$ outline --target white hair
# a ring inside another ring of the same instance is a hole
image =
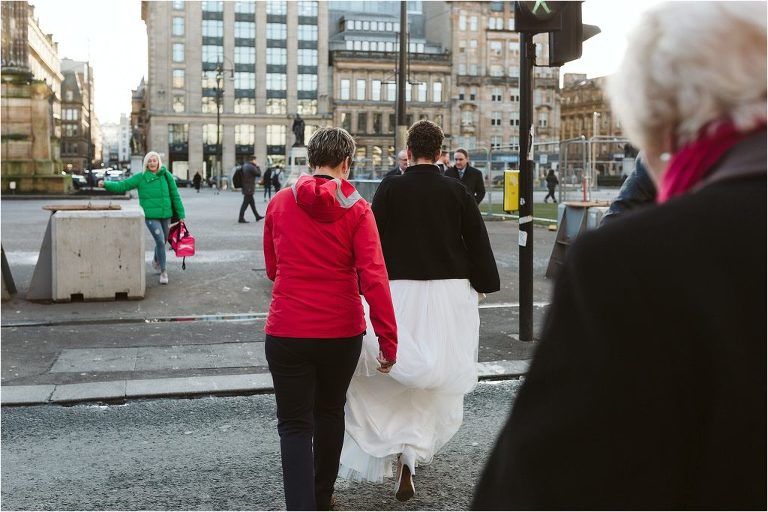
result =
[[[158,170],[162,165],[162,160],[159,153],[154,151],[150,151],[144,156],[143,163],[143,169],[147,170],[147,167],[148,161],[151,156],[155,156],[157,158],[158,162]]]
[[[739,131],[747,131],[766,119],[766,2],[689,2],[665,2],[645,14],[629,37],[627,49],[622,65],[615,75],[609,77],[607,91],[613,107],[625,133],[636,146],[651,153],[673,151],[698,138],[700,130],[714,121],[730,119]]]

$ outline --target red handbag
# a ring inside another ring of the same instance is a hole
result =
[[[185,258],[188,256],[194,256],[195,252],[195,239],[189,232],[183,220],[182,220],[170,227],[168,238],[168,242],[178,258],[183,256],[182,269],[185,270]]]

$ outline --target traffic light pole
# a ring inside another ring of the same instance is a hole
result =
[[[519,317],[519,340],[524,341],[533,341],[533,258],[534,254],[533,233],[533,203],[534,165],[532,160],[533,152],[533,105],[532,101],[533,79],[533,66],[535,62],[535,45],[533,41],[533,33],[524,32],[520,34],[520,192],[519,219]]]

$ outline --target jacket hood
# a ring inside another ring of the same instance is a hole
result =
[[[330,179],[304,175],[291,187],[295,200],[299,207],[320,222],[330,223],[336,221],[346,214],[361,197],[355,188],[350,182],[340,179]]]
[[[156,174],[146,168],[143,173],[146,181],[151,181],[157,178],[163,177],[166,174],[170,174],[170,173],[165,166],[161,165]]]

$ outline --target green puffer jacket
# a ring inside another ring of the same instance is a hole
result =
[[[179,219],[185,219],[185,211],[175,182],[165,166],[161,166],[160,170],[155,174],[148,170],[134,175],[126,180],[115,182],[104,181],[104,188],[110,192],[123,193],[129,190],[138,189],[139,201],[146,218],[155,219],[172,218],[171,198]]]

